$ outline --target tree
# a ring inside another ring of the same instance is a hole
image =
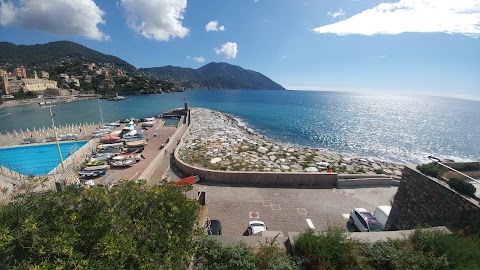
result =
[[[189,200],[183,194],[181,188],[169,184],[154,187],[128,182],[110,190],[100,187],[87,189],[70,185],[64,192],[50,192],[42,194],[29,194],[25,197],[0,209],[0,264],[7,269],[55,269],[157,269],[161,267],[168,269],[187,268],[200,232],[196,228],[197,203]]]

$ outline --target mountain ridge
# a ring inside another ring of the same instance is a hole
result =
[[[182,85],[187,89],[237,89],[260,90],[285,90],[285,88],[259,72],[245,69],[241,67],[223,62],[211,62],[196,69],[179,67],[170,65],[162,67],[142,68],[138,70],[145,74],[159,79],[173,81]]]
[[[120,68],[132,74],[140,74],[175,83],[181,88],[188,89],[240,89],[263,90],[284,90],[285,88],[264,75],[256,71],[244,69],[242,67],[222,62],[212,62],[196,69],[179,67],[170,65],[160,67],[142,68],[138,69],[126,61],[118,57],[102,53],[77,43],[69,41],[55,41],[50,43],[30,45],[18,45],[8,42],[0,42],[0,65],[4,65],[8,63],[11,67],[20,66],[25,66],[30,75],[33,73],[33,69],[44,69],[49,71],[62,72],[80,70],[78,66],[84,63],[109,64],[108,66],[112,68]],[[51,68],[57,66],[56,70]]]

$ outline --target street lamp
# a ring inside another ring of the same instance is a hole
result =
[[[55,140],[57,147],[58,154],[61,162],[61,166],[63,171],[64,171],[63,157],[62,156],[59,144],[57,131],[54,120],[54,116],[55,116],[52,111],[52,107],[56,105],[51,105],[45,106],[39,105],[42,107],[48,107],[49,109],[52,123],[52,127],[54,131],[55,136]]]
[[[480,181],[473,178],[459,171],[444,164],[442,162],[439,158],[432,156],[428,156],[428,160],[429,159],[444,167],[445,167],[450,170],[455,172],[467,178],[480,184]]]

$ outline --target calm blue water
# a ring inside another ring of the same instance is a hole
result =
[[[138,118],[152,116],[173,108],[182,107],[185,99],[193,107],[205,107],[231,114],[241,119],[250,127],[264,136],[278,141],[323,149],[355,156],[379,158],[385,160],[400,162],[417,163],[426,161],[428,155],[459,160],[480,160],[480,102],[448,98],[425,96],[347,93],[343,92],[286,91],[196,90],[180,93],[157,95],[128,97],[128,101],[116,102],[101,100],[102,108],[105,121],[131,117]],[[17,107],[0,109],[1,132],[51,125],[48,110],[34,105],[27,105]],[[60,124],[100,121],[99,107],[96,99],[61,105],[53,108],[56,122]]]
[[[53,169],[60,164],[57,147],[55,143],[50,144],[34,145],[7,148],[0,148],[0,164],[14,171],[27,175],[33,175],[35,176],[48,174]],[[68,158],[69,153],[73,153],[87,143],[89,141],[75,141],[77,142],[59,143],[64,161]],[[76,147],[71,147],[75,145],[76,143]]]

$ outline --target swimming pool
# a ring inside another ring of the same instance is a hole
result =
[[[49,174],[48,173],[60,164],[60,160],[58,154],[57,147],[55,143],[50,144],[32,145],[7,148],[0,148],[0,165],[1,165],[9,169],[24,175],[32,175],[36,176]],[[77,141],[73,142],[64,142],[59,144],[64,161],[72,154],[88,142],[89,141]]]

